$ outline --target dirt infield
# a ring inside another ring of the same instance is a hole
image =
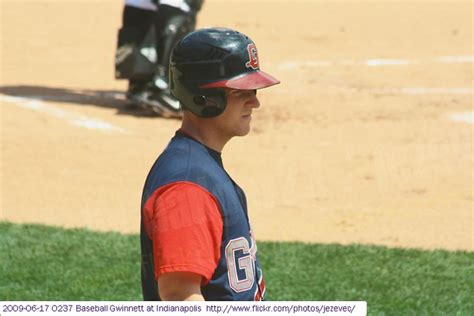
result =
[[[226,147],[223,157],[227,169],[246,191],[257,238],[268,240],[298,240],[322,243],[360,243],[407,247],[473,250],[473,61],[472,2],[396,1],[387,2],[251,1],[216,1],[208,0],[199,16],[198,26],[226,26],[238,29],[252,37],[258,45],[262,68],[280,78],[283,84],[259,93],[263,106],[254,117],[252,134],[247,137],[236,139]],[[128,109],[123,101],[124,81],[114,81],[113,74],[116,33],[121,21],[122,1],[1,1],[0,99],[1,119],[1,220],[44,223],[69,227],[81,226],[93,229],[138,232],[141,188],[148,169],[179,125],[179,121],[146,116],[142,112]]]

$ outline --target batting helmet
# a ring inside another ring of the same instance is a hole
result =
[[[184,108],[201,117],[215,117],[223,112],[227,104],[224,88],[229,88],[241,90],[255,90],[271,86],[280,83],[277,79],[259,70],[259,61],[256,47],[254,42],[244,34],[230,29],[222,28],[204,28],[193,32],[184,37],[174,48],[170,60],[170,86],[171,94],[179,100]]]

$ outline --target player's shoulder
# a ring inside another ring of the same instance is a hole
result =
[[[161,188],[159,196],[164,200],[180,201],[180,204],[184,202],[188,205],[218,205],[217,200],[213,194],[206,188],[196,183],[187,181],[178,181],[169,184]]]
[[[198,182],[199,179],[203,177],[210,179],[211,177],[208,158],[206,157],[206,153],[199,152],[199,149],[195,149],[193,144],[188,140],[184,139],[183,140],[175,141],[172,140],[165,150],[161,154],[151,169],[147,181],[148,185],[156,188],[171,183],[182,181]]]
[[[165,159],[171,157],[174,159],[186,159],[190,156],[206,155],[206,150],[204,146],[198,142],[189,138],[180,136],[174,136],[171,140],[163,152],[160,156],[160,159]]]

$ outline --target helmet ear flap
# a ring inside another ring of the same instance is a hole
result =
[[[175,65],[171,64],[170,67],[170,88],[171,94],[179,100],[183,109],[185,109],[200,117],[210,118],[217,116],[223,112],[227,104],[227,100],[225,92],[222,88],[203,89],[198,87],[199,82],[187,82],[183,75]]]
[[[215,117],[221,114],[225,109],[227,102],[225,93],[223,89],[199,89],[198,93],[193,98],[193,106],[186,106],[189,110],[198,116],[208,118]]]
[[[201,106],[205,106],[206,102],[206,97],[202,95],[197,95],[199,96],[194,96],[193,101],[196,105]]]

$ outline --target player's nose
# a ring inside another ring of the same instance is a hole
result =
[[[250,94],[249,92],[249,98],[248,105],[252,108],[256,108],[260,107],[260,103],[257,96],[257,90],[253,90]]]

